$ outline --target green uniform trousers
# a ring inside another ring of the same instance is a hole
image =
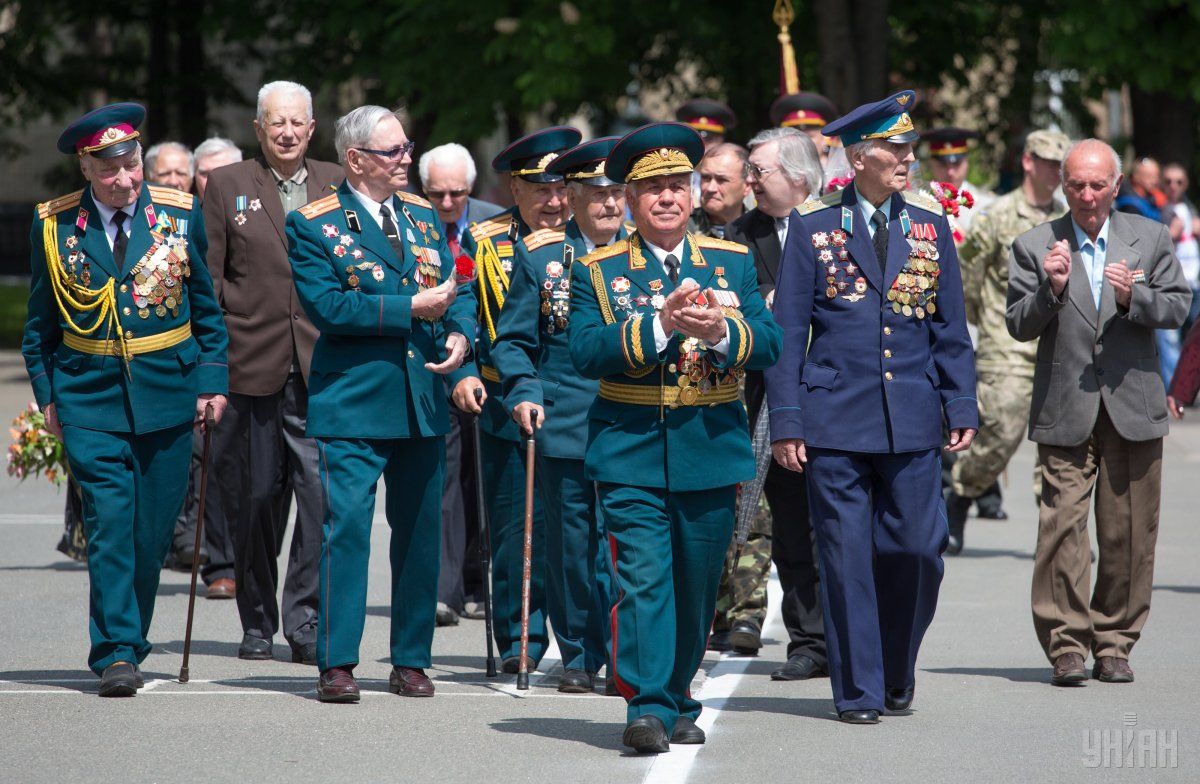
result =
[[[150,654],[151,646],[147,639],[163,562],[171,543],[175,521],[186,494],[192,435],[190,422],[144,434],[98,431],[64,424],[63,439],[70,470],[82,493],[84,525],[88,542],[88,568],[90,580],[90,640],[89,666],[97,675],[117,660],[140,664]]]
[[[598,485],[599,502],[608,535],[620,595],[612,611],[612,654],[616,686],[627,702],[628,721],[650,714],[661,719],[670,735],[679,716],[699,717],[702,705],[690,695],[689,686],[702,660],[714,615],[717,588],[726,550],[734,528],[736,485],[707,490],[672,493],[664,489],[602,483]]]
[[[523,569],[525,483],[524,444],[501,439],[481,430],[480,434],[484,488],[491,539],[492,561],[494,634],[501,660],[520,655],[521,588]],[[528,651],[531,671],[545,654],[548,644],[545,605],[545,527],[541,501],[535,491]]]
[[[366,611],[370,541],[378,479],[382,476],[387,484],[385,511],[390,528],[391,608],[391,664],[422,669],[431,665],[431,647],[434,634],[441,531],[441,496],[445,456],[444,436],[395,439],[318,439],[320,476],[325,497],[322,548],[320,561],[317,654],[319,669],[357,664]]]
[[[547,609],[565,669],[581,669],[594,674],[607,663],[607,644],[610,638],[608,617],[612,606],[613,588],[606,537],[597,522],[594,483],[586,478],[583,460],[539,456],[537,476],[545,511],[546,578]]]

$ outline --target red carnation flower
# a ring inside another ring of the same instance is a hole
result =
[[[470,281],[474,275],[475,266],[472,257],[464,253],[458,256],[455,261],[455,269],[457,282],[460,284]]]

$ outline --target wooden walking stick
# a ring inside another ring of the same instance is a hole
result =
[[[204,433],[200,484],[198,500],[196,534],[191,573],[191,578],[182,663],[178,679],[179,683],[187,683],[189,679],[189,661],[198,574],[203,531],[212,433],[216,424],[211,402],[206,404],[203,423]]]
[[[527,690],[529,686],[529,660],[528,656],[533,530],[534,504],[535,436],[537,425],[537,410],[531,412],[531,432],[528,438],[526,448],[526,482],[525,505],[521,607],[520,659],[517,680],[517,690]]]
[[[479,529],[478,535],[479,565],[481,571],[484,611],[485,615],[486,659],[486,675],[490,678],[497,676],[497,667],[493,644],[492,602],[490,584],[490,532],[483,479],[483,466],[479,418],[478,413],[473,421],[474,463],[475,467]],[[474,394],[476,405],[482,406],[482,389],[476,387]]]

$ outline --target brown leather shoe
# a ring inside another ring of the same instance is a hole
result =
[[[434,693],[434,686],[422,669],[399,666],[394,666],[389,677],[389,690],[396,695],[414,697],[432,697]]]
[[[1095,679],[1107,683],[1130,683],[1134,681],[1134,674],[1127,660],[1109,656],[1104,656],[1096,659],[1092,675]]]
[[[317,694],[318,692],[318,701],[332,703],[357,703],[360,699],[360,690],[352,674],[352,668],[344,667],[334,667],[320,672]]]
[[[221,578],[216,580],[208,586],[206,593],[206,598],[213,600],[221,600],[234,599],[236,596],[236,584],[234,580],[229,578]]]
[[[1088,678],[1083,657],[1076,653],[1065,653],[1054,659],[1051,683],[1057,686],[1074,686],[1083,685]]]

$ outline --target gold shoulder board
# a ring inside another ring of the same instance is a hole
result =
[[[82,189],[37,205],[37,212],[38,218],[43,220],[51,216],[72,208],[76,207],[80,202],[83,191]]]
[[[595,263],[611,257],[626,253],[628,249],[628,240],[621,240],[608,246],[596,249],[591,253],[579,260],[585,266],[590,266]]]
[[[556,243],[562,243],[565,239],[565,231],[560,228],[546,228],[534,232],[526,236],[523,241],[527,250],[532,251],[544,246]]]
[[[335,193],[303,206],[298,210],[303,217],[310,220],[332,211],[338,208],[340,204],[337,194]]]
[[[748,247],[740,243],[734,241],[716,238],[705,235],[695,235],[696,241],[699,246],[705,248],[711,248],[725,250],[744,254],[748,254]]]
[[[483,240],[503,232],[507,231],[510,224],[510,218],[506,213],[501,220],[487,220],[473,225],[470,230],[473,237],[477,243]]]
[[[902,195],[905,201],[910,204],[938,215],[944,214],[944,209],[940,203],[930,196],[921,192],[911,191],[903,191]]]
[[[841,191],[834,191],[818,199],[810,199],[797,208],[799,215],[807,215],[821,210],[840,205],[842,199],[842,195]]]
[[[194,195],[172,188],[149,185],[148,190],[152,200],[156,204],[174,207],[189,211],[193,208],[194,200]]]
[[[425,199],[417,195],[402,191],[395,194],[401,201],[431,209],[432,209],[431,203]]]

